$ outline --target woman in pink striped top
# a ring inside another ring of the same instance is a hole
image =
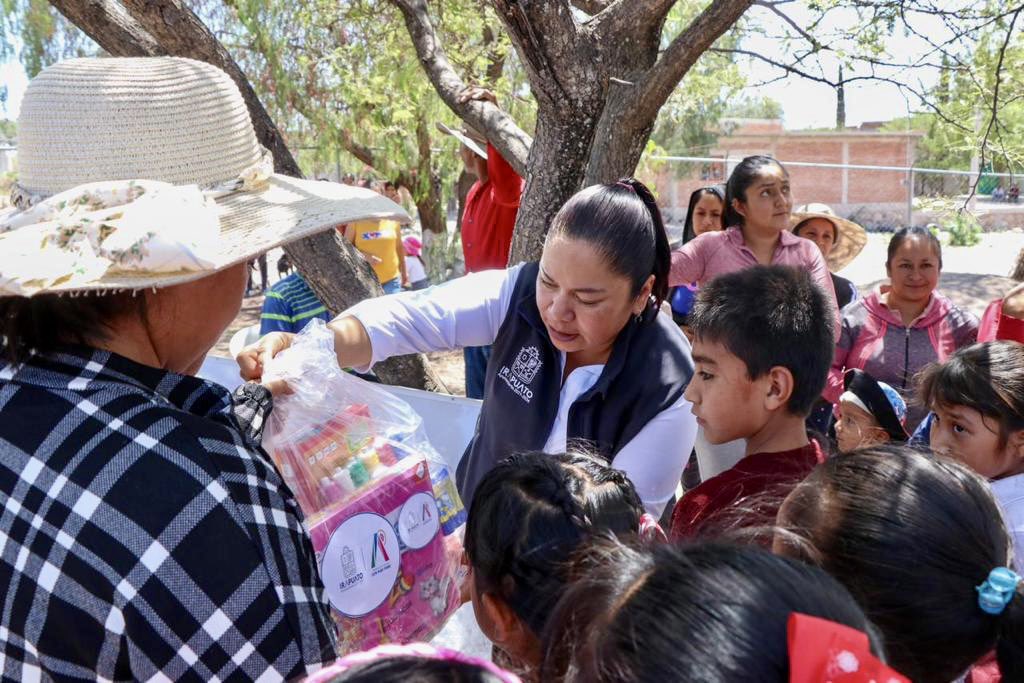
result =
[[[784,265],[805,268],[835,303],[836,297],[827,265],[814,243],[789,233],[790,215],[793,204],[788,173],[779,161],[767,156],[745,157],[731,173],[726,187],[724,220],[727,230],[703,233],[673,252],[669,282],[672,287],[697,281],[700,285],[719,275],[756,265]]]

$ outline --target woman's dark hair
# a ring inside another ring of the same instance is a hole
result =
[[[890,266],[896,252],[899,248],[908,238],[915,237],[921,237],[927,240],[938,257],[940,270],[942,266],[942,253],[941,244],[938,238],[927,228],[920,226],[912,226],[902,228],[896,231],[890,239],[887,250],[886,267]]]
[[[919,395],[925,406],[965,406],[999,422],[1000,448],[1005,446],[1011,432],[1024,430],[1024,344],[1007,340],[1000,340],[976,344],[958,350],[943,363],[930,365],[919,376]]]
[[[550,454],[536,452],[512,456],[501,462],[485,476],[473,496],[465,536],[465,547],[478,591],[499,596],[539,638],[552,606],[564,590],[567,560],[583,540],[596,531],[624,534],[637,532],[643,507],[633,485],[622,472],[612,469],[595,457],[578,453]]]
[[[954,461],[921,453],[905,446],[881,445],[837,456],[818,466],[792,493],[780,511],[776,549],[815,562],[847,587],[883,634],[892,665],[916,683],[950,682],[994,648],[1004,680],[1024,680],[1024,595],[1016,594],[1001,615],[991,616],[979,608],[977,587],[984,583],[993,569],[1011,565],[1010,541],[999,508],[985,479]]]
[[[384,658],[349,668],[330,679],[330,683],[498,683],[498,678],[481,666],[459,661],[434,659],[409,655]]]
[[[693,215],[697,204],[702,197],[706,195],[710,195],[715,197],[723,203],[723,216],[724,214],[725,191],[723,186],[719,185],[712,185],[695,190],[690,197],[687,213],[685,218],[684,227],[682,238],[682,243],[685,244],[690,241],[696,236],[693,226]],[[718,229],[723,229],[725,226],[723,222]]]
[[[723,222],[726,227],[740,226],[744,224],[743,216],[738,213],[733,206],[733,200],[746,201],[746,191],[767,166],[777,166],[788,179],[788,172],[781,162],[770,156],[762,155],[747,156],[734,168],[727,181],[724,202]]]
[[[50,294],[42,294],[31,297],[0,297],[0,358],[16,365],[26,360],[31,352],[47,353],[65,344],[91,345],[107,340],[111,333],[110,324],[118,317],[128,314],[145,315],[145,297],[127,292],[121,292],[114,294],[88,294],[75,296]]]
[[[789,681],[788,620],[796,612],[832,621],[867,633],[877,656],[882,649],[865,615],[847,590],[820,569],[757,549],[712,543],[688,546],[658,545],[643,550],[611,541],[596,543],[577,558],[573,573],[579,577],[569,585],[554,610],[545,633],[542,680],[563,680],[569,683],[645,683],[651,681],[720,681]]]
[[[650,190],[641,182],[633,178],[624,178],[615,183],[591,186],[577,193],[566,202],[553,219],[548,236],[584,240],[594,247],[613,271],[628,278],[633,286],[633,295],[638,294],[649,277],[655,275],[652,293],[657,307],[669,294],[668,280],[671,258],[670,247],[660,211]]]

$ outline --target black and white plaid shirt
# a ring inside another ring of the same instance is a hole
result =
[[[110,353],[75,347],[59,354],[37,355],[21,366],[0,365],[0,673],[4,680],[75,679],[124,680],[279,680],[304,675],[334,658],[335,636],[313,552],[296,503],[265,452],[244,434],[232,410],[231,394],[216,384],[138,364]]]

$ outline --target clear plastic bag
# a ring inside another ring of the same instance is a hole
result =
[[[447,466],[426,438],[420,417],[410,406],[381,387],[339,369],[330,332],[322,321],[314,320],[295,337],[291,346],[266,364],[264,380],[284,379],[293,393],[276,397],[263,440],[302,507],[340,634],[340,652],[365,650],[383,642],[409,642],[429,639],[458,607],[463,526],[466,514]]]

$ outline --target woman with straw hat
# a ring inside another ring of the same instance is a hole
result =
[[[19,168],[13,211],[0,216],[0,505],[0,585],[6,587],[0,654],[4,677],[44,679],[279,679],[301,676],[333,658],[335,639],[311,547],[294,499],[257,440],[259,420],[270,404],[269,392],[255,385],[243,386],[244,408],[223,387],[191,376],[239,309],[249,260],[268,249],[362,217],[406,218],[398,206],[368,190],[278,176],[257,140],[241,94],[227,75],[208,64],[177,58],[73,59],[46,69],[28,85],[19,120]]]
[[[849,280],[834,274],[848,265],[863,249],[867,240],[866,232],[861,226],[852,221],[837,216],[829,205],[818,203],[809,203],[795,208],[791,216],[792,234],[810,240],[817,245],[827,263],[840,310],[859,296],[856,286]]]

